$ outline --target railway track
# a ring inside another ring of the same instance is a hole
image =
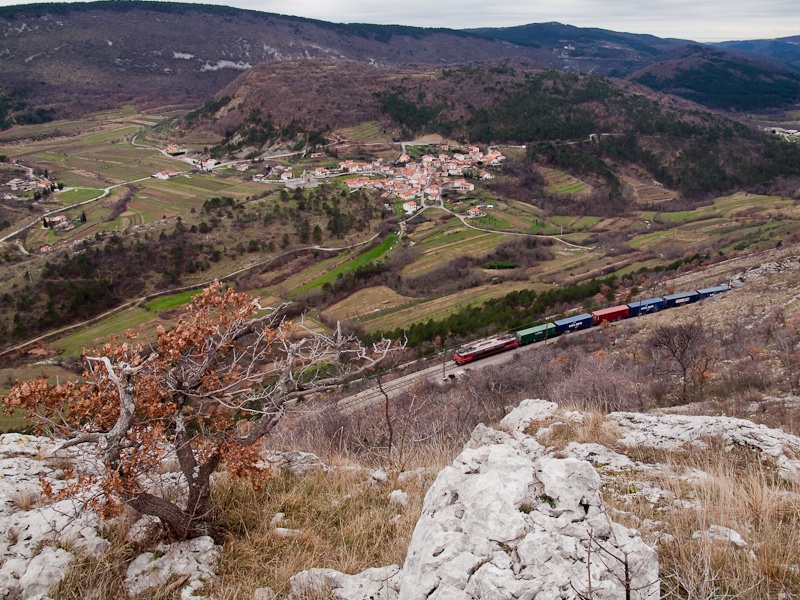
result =
[[[383,384],[383,389],[390,398],[395,397],[418,381],[430,377],[441,376],[442,366],[438,364],[420,371],[401,377]],[[338,403],[338,407],[344,412],[348,413],[374,404],[383,401],[384,397],[379,388],[375,386],[342,399]],[[446,372],[451,373],[459,366],[451,360],[445,363]]]

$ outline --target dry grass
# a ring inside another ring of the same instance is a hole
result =
[[[674,537],[661,540],[657,546],[662,576],[662,597],[699,599],[738,598],[749,600],[784,597],[795,598],[800,593],[800,498],[798,486],[790,486],[776,476],[773,468],[750,451],[735,449],[726,451],[723,444],[711,440],[709,450],[663,453],[650,450],[632,452],[630,457],[666,464],[666,468],[652,474],[632,474],[629,480],[620,475],[612,488],[606,490],[605,499],[612,507],[632,513],[628,524],[639,527],[645,519],[658,520],[655,530]],[[739,549],[732,544],[692,539],[694,532],[707,531],[712,524],[727,527],[739,532],[749,546]],[[674,494],[674,500],[661,500],[655,508],[642,498],[630,499],[631,493],[642,480],[648,480],[669,494]],[[693,478],[679,477],[691,469],[697,470]]]
[[[302,570],[318,567],[332,568],[348,573],[356,573],[370,567],[402,564],[411,535],[421,510],[425,487],[417,481],[402,486],[409,494],[409,503],[406,507],[390,504],[387,494],[398,485],[376,488],[370,487],[368,471],[319,473],[299,478],[284,470],[266,483],[258,492],[246,481],[218,480],[214,487],[215,521],[229,532],[231,538],[222,548],[217,579],[203,590],[221,600],[251,600],[256,588],[269,586],[284,598],[289,592],[289,578]],[[78,599],[115,600],[126,597],[123,582],[128,565],[139,553],[147,550],[125,542],[126,527],[120,526],[105,532],[112,545],[105,553],[94,559],[81,557],[52,594],[54,600]],[[136,600],[163,600],[179,598],[183,583],[177,575],[170,584],[138,596]],[[275,536],[270,522],[278,511],[287,515],[278,526],[303,531],[302,535],[287,538]]]
[[[11,502],[18,508],[24,511],[28,511],[35,507],[40,501],[39,493],[29,492],[25,490],[20,490],[11,498]]]
[[[596,443],[614,450],[617,441],[622,435],[616,422],[607,420],[604,413],[600,410],[586,408],[582,410],[583,416],[582,421],[572,420],[564,416],[562,411],[557,412],[554,416],[542,423],[537,423],[528,429],[526,433],[533,436],[546,447],[552,447],[556,450],[563,450],[570,442],[587,443]],[[543,432],[541,436],[537,438],[536,432],[543,427],[548,427],[548,432]]]
[[[281,596],[288,596],[290,576],[312,567],[331,568],[348,573],[356,573],[368,568],[402,563],[420,511],[425,490],[418,484],[406,486],[410,503],[405,507],[390,504],[388,498],[391,487],[371,488],[364,473],[321,473],[298,479],[286,471],[268,482],[261,491],[255,491],[244,481],[217,484],[215,499],[220,521],[234,537],[223,549],[221,562],[213,591],[219,600],[250,599],[256,587],[269,586]],[[292,538],[275,537],[270,522],[277,512],[284,512],[287,518],[280,526],[303,531],[302,535]]]
[[[111,544],[108,550],[95,558],[80,556],[57,587],[50,594],[54,600],[81,600],[89,598],[93,600],[116,600],[127,597],[124,591],[123,583],[128,564],[135,558],[138,552],[129,544],[125,542],[125,528],[111,528],[103,534]],[[140,595],[141,600],[166,600],[175,596],[174,590],[159,589],[150,594]]]

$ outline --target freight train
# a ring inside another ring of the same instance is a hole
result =
[[[603,323],[655,312],[660,310],[691,303],[722,293],[731,289],[729,285],[724,284],[714,287],[657,297],[577,315],[511,333],[504,334],[472,343],[457,350],[454,356],[455,362],[460,365],[523,345],[536,342]]]

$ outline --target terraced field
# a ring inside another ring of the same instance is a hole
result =
[[[558,170],[545,167],[539,167],[545,179],[547,185],[547,189],[550,193],[568,195],[588,195],[593,189],[590,185],[568,174]]]
[[[400,327],[407,327],[414,323],[431,319],[436,320],[444,318],[454,311],[470,305],[480,304],[490,299],[504,296],[509,293],[525,289],[533,289],[540,291],[550,288],[547,284],[524,282],[512,282],[499,285],[484,285],[439,298],[420,302],[411,307],[395,311],[390,310],[388,314],[374,313],[374,317],[362,317],[361,321],[370,331],[381,330],[387,331]]]
[[[403,277],[413,277],[423,274],[444,265],[450,260],[462,255],[477,256],[488,254],[502,242],[510,240],[514,237],[507,234],[482,232],[469,229],[467,232],[455,234],[459,239],[451,239],[450,235],[442,236],[437,243],[433,238],[427,242],[427,248],[423,250],[421,257],[417,260],[403,269]]]
[[[335,321],[343,321],[360,318],[366,315],[396,307],[415,300],[412,298],[400,295],[386,286],[378,286],[360,290],[343,300],[333,305],[321,313],[323,317]]]

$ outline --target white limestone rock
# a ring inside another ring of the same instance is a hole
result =
[[[392,504],[406,506],[408,505],[409,498],[408,493],[401,490],[393,490],[388,496],[391,505]]]
[[[749,545],[738,532],[732,529],[718,525],[712,525],[705,531],[695,531],[691,537],[695,540],[702,540],[713,543],[718,543],[729,544],[738,548],[745,548]]]
[[[253,596],[253,600],[272,600],[276,597],[276,593],[269,587],[263,587],[255,589]]]
[[[396,565],[391,565],[387,567],[368,569],[356,575],[348,575],[332,569],[320,569],[316,568],[301,572],[290,578],[290,598],[324,595],[329,593],[339,600],[396,600],[399,589],[399,578],[400,568]]]
[[[312,453],[297,451],[289,452],[271,452],[263,455],[263,460],[265,465],[273,469],[279,470],[283,468],[289,469],[294,475],[301,477],[307,474],[315,472],[319,470],[325,471],[327,468],[324,462],[316,455]]]
[[[618,445],[625,447],[644,446],[667,450],[679,449],[686,446],[706,447],[705,438],[719,437],[731,446],[736,445],[746,448],[759,450],[775,459],[780,475],[790,481],[800,483],[800,460],[787,456],[783,449],[791,449],[795,456],[800,454],[800,437],[747,420],[728,417],[724,417],[628,413],[609,413],[608,419],[616,421],[624,433],[623,438],[618,441]]]
[[[162,530],[162,526],[160,521],[157,517],[150,515],[141,515],[131,526],[128,531],[125,538],[127,542],[134,544],[142,545],[156,538]]]
[[[421,467],[409,471],[405,471],[399,474],[397,480],[400,485],[405,485],[413,481],[419,482],[423,479],[425,471],[425,467]]]
[[[287,538],[292,538],[301,536],[304,532],[301,530],[279,527],[276,527],[273,531],[273,533],[276,537]]]
[[[370,475],[370,484],[377,486],[386,485],[389,481],[389,475],[384,471],[380,469],[373,471]]]
[[[613,523],[603,511],[600,496],[601,479],[589,462],[573,458],[558,459],[527,452],[515,435],[482,428],[452,465],[442,470],[425,497],[422,514],[416,526],[401,575],[399,600],[486,598],[516,600],[576,598],[575,590],[588,591],[587,574],[591,569],[594,598],[624,598],[624,587],[620,582],[625,566],[609,559],[608,552],[627,553],[629,571],[637,574],[632,585],[641,586],[640,597],[655,600],[659,593],[657,553],[643,542],[638,532]],[[476,439],[489,441],[489,445],[477,446]]]
[[[125,591],[131,596],[135,596],[154,587],[164,586],[173,576],[189,576],[181,592],[182,597],[191,598],[194,592],[213,578],[221,554],[210,536],[197,538],[169,545],[162,545],[157,549],[164,554],[160,556],[152,552],[141,554],[129,565],[124,582]]]
[[[625,456],[597,443],[585,443],[571,442],[561,453],[574,458],[591,462],[595,467],[618,471],[634,469],[636,467],[635,463]]]
[[[31,560],[19,581],[19,587],[22,593],[22,597],[26,598],[39,594],[46,594],[64,578],[68,569],[75,559],[74,555],[60,548],[56,549],[49,546],[43,549],[40,553]]]
[[[522,432],[533,423],[546,420],[554,414],[559,406],[554,402],[538,399],[525,399],[518,406],[501,420],[500,425],[501,429],[508,432]]]

